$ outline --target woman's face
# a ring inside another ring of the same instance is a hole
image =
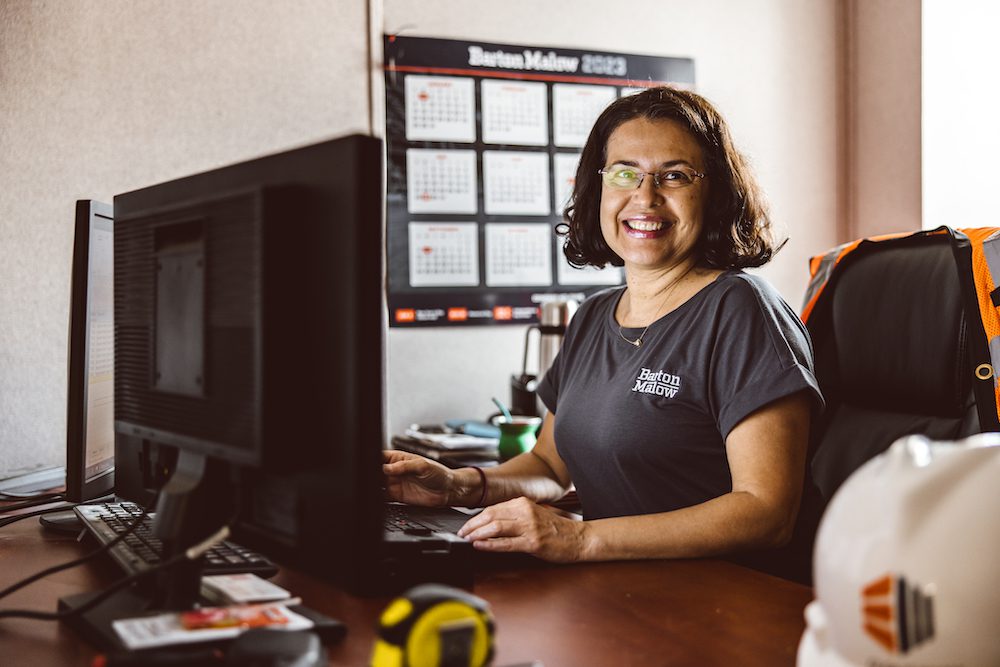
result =
[[[635,177],[640,172],[661,173],[659,188],[655,185],[653,176],[645,175],[637,189],[617,189],[603,182],[600,209],[601,230],[607,245],[624,261],[626,269],[668,269],[691,259],[702,229],[704,209],[707,203],[708,183],[693,174],[704,174],[706,167],[701,149],[694,137],[678,122],[670,120],[653,120],[638,118],[624,123],[614,130],[607,142],[605,169],[621,166],[634,168],[634,172],[626,175]],[[670,188],[664,181],[675,179],[683,183],[688,177],[692,177],[691,184]]]

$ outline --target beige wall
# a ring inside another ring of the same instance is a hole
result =
[[[849,143],[845,163],[846,195],[844,240],[921,228],[921,0],[843,0],[846,8],[846,132]]]
[[[72,1],[4,0],[0,4],[0,472],[45,463],[62,465],[65,448],[66,345],[69,274],[74,200],[93,197],[110,203],[114,194],[202,170],[351,131],[368,131],[367,12],[364,3],[335,0],[295,0],[296,11],[271,0]]]
[[[714,101],[729,119],[739,146],[749,155],[772,202],[775,217],[792,239],[765,273],[797,308],[804,288],[806,258],[838,242],[849,143],[843,130],[845,77],[843,41],[847,0],[640,1],[623,10],[596,0],[577,0],[568,16],[565,6],[520,0],[491,3],[450,0],[296,0],[294,8],[268,0],[76,1],[16,0],[0,3],[0,471],[62,461],[64,431],[66,320],[73,200],[82,197],[110,201],[115,193],[265,153],[369,127],[369,24],[375,33],[405,29],[406,34],[694,57],[699,91]],[[491,411],[490,396],[507,397],[507,376],[520,366],[523,327],[389,332],[389,428],[395,432],[411,421],[457,416],[480,417]],[[906,0],[876,0],[891,9]]]

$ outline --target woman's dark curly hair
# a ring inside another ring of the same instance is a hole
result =
[[[572,197],[564,212],[566,222],[559,226],[559,233],[566,236],[564,252],[570,264],[579,267],[587,265],[602,267],[609,264],[622,267],[623,261],[605,242],[600,225],[601,177],[597,171],[605,166],[607,142],[613,132],[623,123],[637,118],[678,121],[696,140],[704,153],[709,199],[705,210],[702,233],[695,251],[701,266],[720,269],[735,269],[760,266],[768,262],[785,242],[777,243],[774,237],[766,201],[744,157],[734,147],[727,125],[716,109],[704,98],[692,92],[666,87],[656,87],[615,100],[597,119],[581,155]]]

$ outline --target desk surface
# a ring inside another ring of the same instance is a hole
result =
[[[478,576],[473,592],[491,603],[497,623],[496,667],[539,659],[547,667],[599,665],[758,665],[770,667],[794,664],[797,645],[804,628],[803,609],[811,598],[811,589],[719,560],[601,563],[491,572]],[[300,595],[306,605],[345,622],[350,630],[344,643],[330,648],[331,665],[367,665],[373,641],[375,621],[388,598],[357,598],[306,574],[284,569],[273,581]],[[68,627],[52,622],[0,619],[0,644],[5,665],[88,665],[96,652]],[[72,538],[44,533],[34,517],[0,529],[0,588],[45,567],[76,558],[87,550]],[[0,608],[29,608],[52,611],[59,596],[99,589],[121,575],[107,559],[74,568],[35,583],[0,602]]]

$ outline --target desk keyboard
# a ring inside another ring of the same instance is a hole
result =
[[[386,532],[392,533],[397,532],[415,535],[429,535],[436,530],[436,528],[422,523],[407,515],[406,509],[399,505],[388,504],[385,506],[384,525],[383,527]]]
[[[108,543],[131,526],[133,520],[142,515],[142,508],[132,502],[77,505],[74,510],[86,528],[102,545]],[[153,567],[162,560],[162,543],[152,532],[152,523],[155,513],[149,513],[133,533],[110,549],[110,555],[127,573],[133,574]],[[278,567],[262,555],[225,540],[208,551],[205,556],[203,575],[250,573],[263,577],[271,577],[277,573]]]

